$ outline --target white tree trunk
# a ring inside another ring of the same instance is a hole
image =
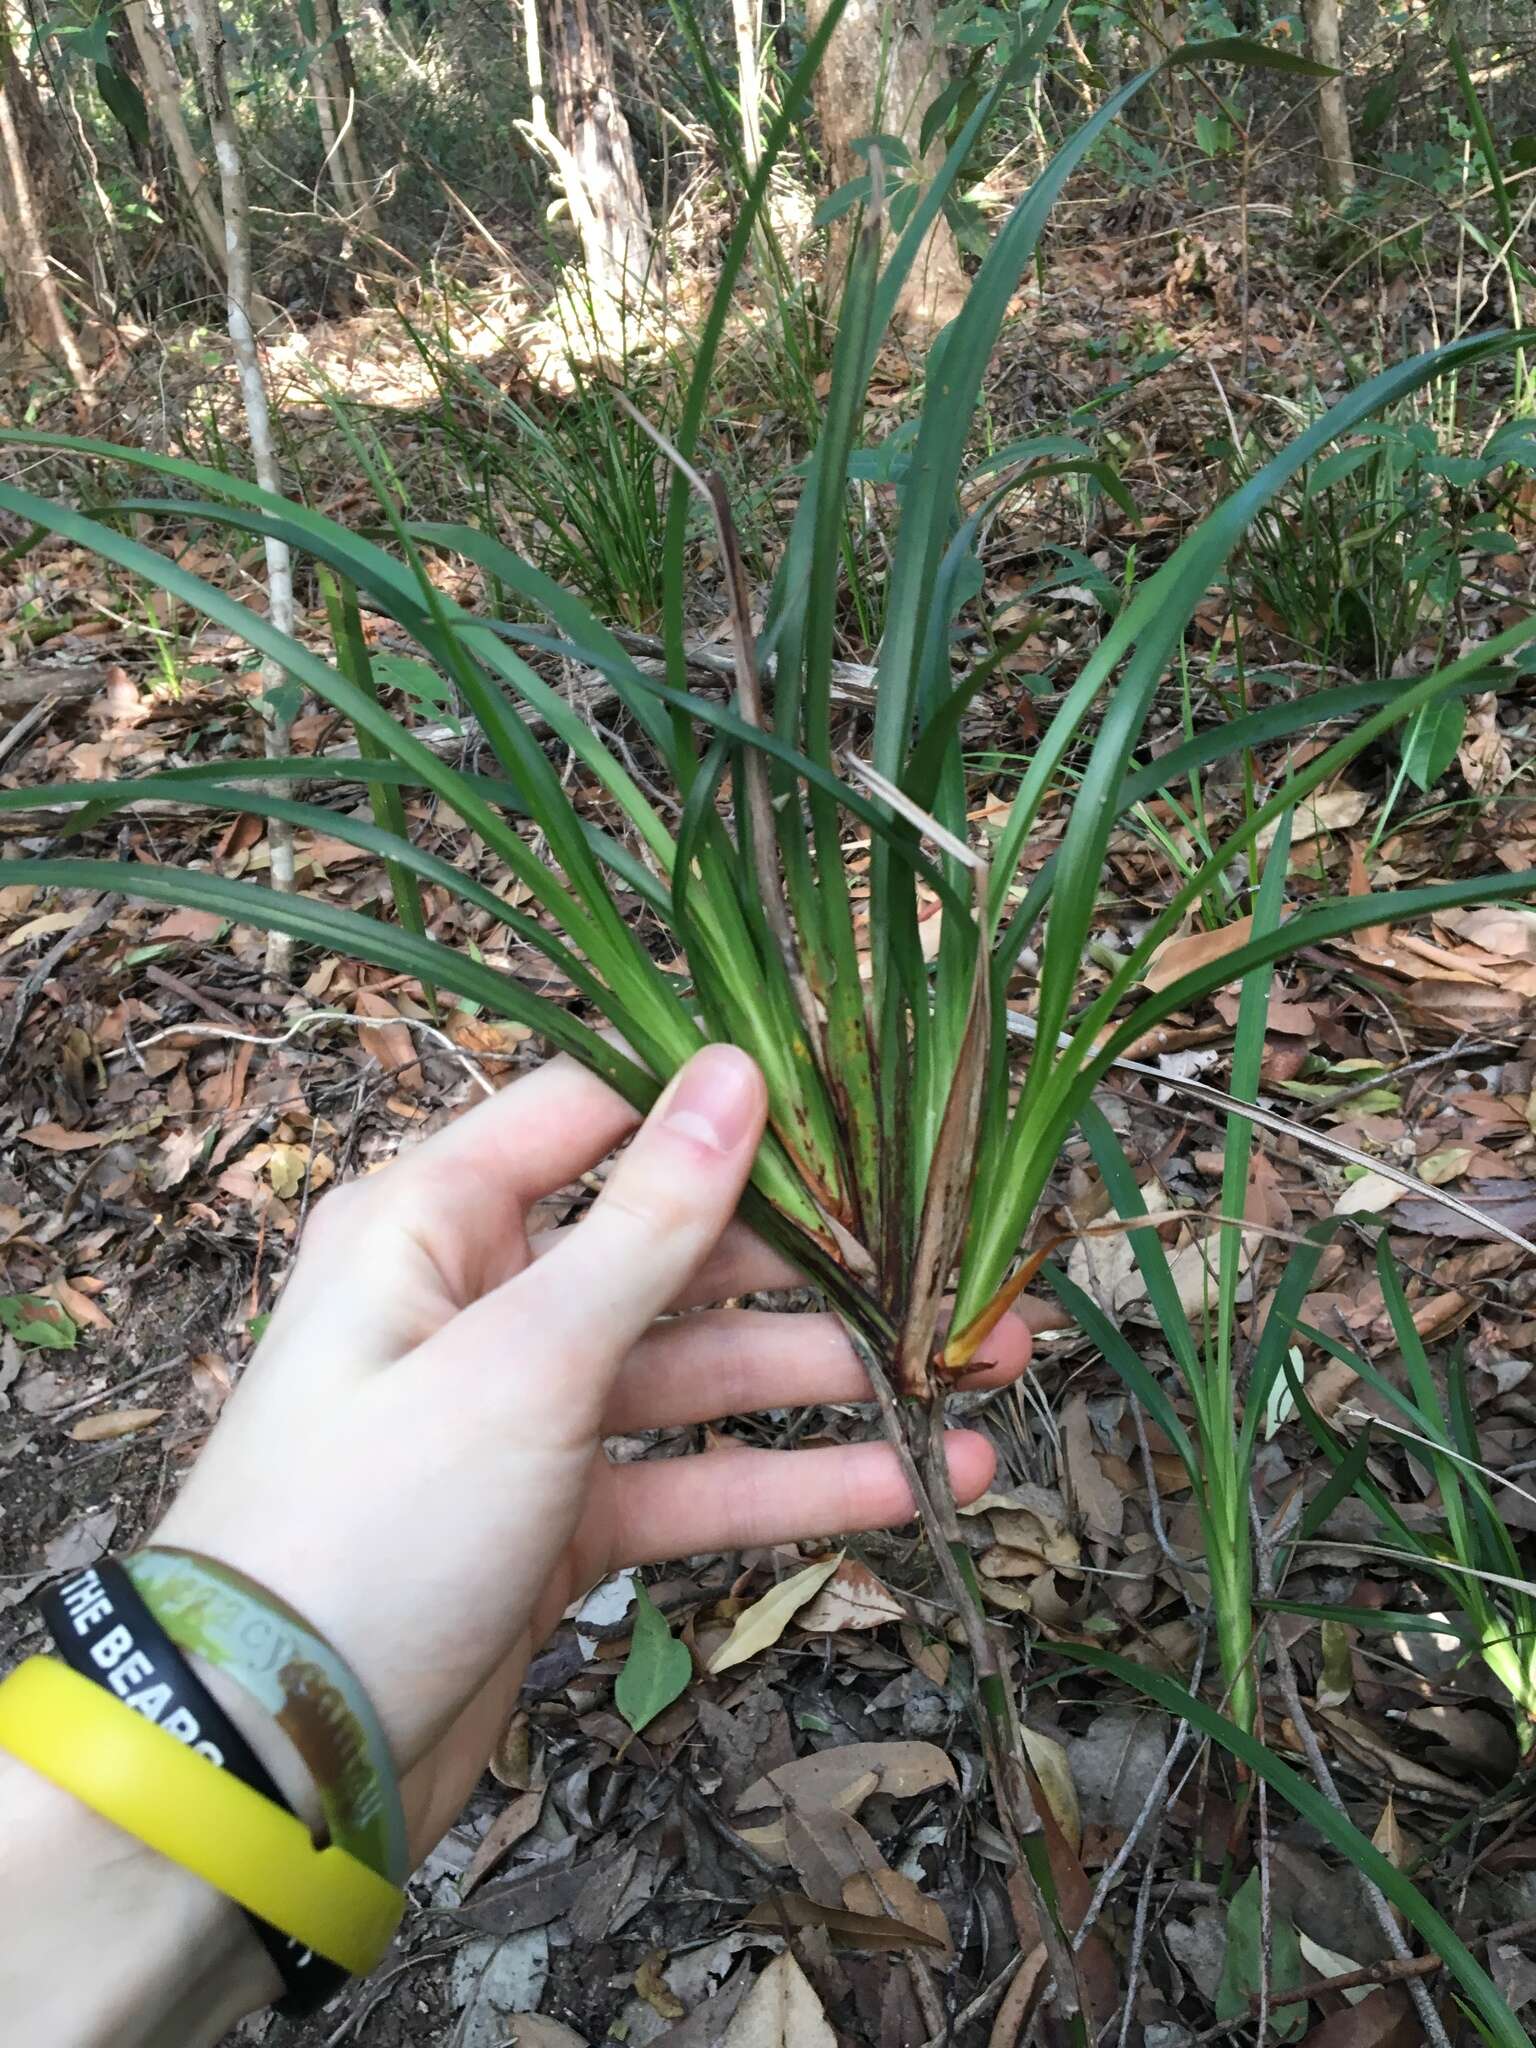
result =
[[[224,30],[217,0],[186,0],[221,186],[227,284],[228,327],[236,362],[257,480],[262,489],[278,495],[282,490],[265,383],[251,316],[252,264],[244,169],[230,101],[224,55]],[[286,543],[268,537],[265,542],[270,622],[289,636],[295,627],[291,556]],[[263,711],[268,755],[286,754],[290,746],[290,725],[273,707],[272,698],[288,679],[276,661],[263,660],[260,676],[267,702]],[[268,827],[272,887],[289,892],[294,885],[293,832],[288,824],[272,819]],[[269,980],[284,983],[291,977],[292,941],[286,934],[268,935],[266,963]]]
[[[1312,57],[1341,74],[1321,81],[1317,97],[1317,123],[1321,157],[1321,182],[1324,195],[1336,203],[1355,191],[1356,183],[1342,56],[1338,0],[1305,0],[1305,15]]]
[[[749,175],[756,172],[763,153],[761,40],[762,32],[762,0],[732,0],[733,26],[737,58],[737,74],[744,162]]]

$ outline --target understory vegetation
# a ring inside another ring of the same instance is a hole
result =
[[[470,1822],[479,1931],[544,1942],[533,2010],[597,2038],[750,2046],[736,2009],[772,1949],[836,2038],[869,2043],[1524,2043],[1536,1995],[1528,1841],[1536,1719],[1536,1406],[1536,605],[1536,102],[1521,78],[1530,25],[1498,5],[1028,4],[761,10],[544,0],[492,24],[445,0],[344,19],[326,4],[87,8],[8,28],[3,242],[11,402],[0,439],[8,732],[0,734],[1,1376],[30,1419],[0,1463],[91,1446],[7,1537],[19,1576],[106,1483],[145,1513],[140,1467],[195,1442],[259,1331],[312,1197],[548,1048],[569,1052],[643,1110],[701,1042],[733,1040],[762,1064],[772,1110],[745,1210],[866,1361],[877,1423],[912,1475],[923,1542],[687,1563],[563,1632]],[[138,1361],[114,1328],[164,1262],[145,1237],[213,1264],[186,1396],[125,1406]],[[517,1916],[558,1859],[639,1857],[654,1880],[605,1922]],[[1058,1308],[1023,1389],[966,1392],[977,1349],[1026,1288]],[[959,1510],[940,1445],[953,1407],[977,1409],[1001,1452],[994,1491]],[[511,2023],[453,1972],[420,2040]],[[865,1428],[847,1408],[730,1424],[761,1443]],[[686,1903],[661,1886],[703,1801]]]

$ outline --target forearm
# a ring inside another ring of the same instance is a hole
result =
[[[261,2006],[277,1991],[272,1969],[236,1909],[204,1883],[151,1852],[20,1763],[0,1754],[0,2003],[9,2039],[77,2048],[211,2048],[243,2014]]]

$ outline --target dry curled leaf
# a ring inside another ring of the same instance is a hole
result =
[[[664,1950],[652,1950],[635,1971],[634,1982],[635,1990],[660,2018],[671,2021],[680,2020],[685,2016],[686,2007],[667,1984],[662,1974],[667,1958]]]

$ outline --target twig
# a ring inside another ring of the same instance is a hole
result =
[[[469,1937],[461,1935],[437,1946],[424,1948],[393,1966],[378,1979],[371,1995],[359,2002],[326,2038],[323,2048],[338,2048],[347,2038],[377,2007],[388,1993],[390,1987],[399,1977],[424,1964],[440,1959],[462,1944]]]
[[[9,1057],[33,1003],[51,975],[74,947],[93,935],[108,922],[119,901],[115,893],[104,896],[83,913],[81,917],[28,972],[19,985],[12,1000],[11,1012],[0,1038],[0,1065]]]
[[[1160,1492],[1141,1401],[1133,1395],[1131,1406],[1147,1489],[1148,1508],[1155,1542],[1168,1563],[1178,1574],[1184,1569],[1172,1549],[1163,1516]]]
[[[994,1978],[957,2013],[944,2034],[932,2038],[923,2044],[923,2048],[944,2048],[949,2037],[961,2035],[967,2027],[984,2018],[1001,1999],[1027,1960],[1022,1949],[1008,1961]]]
[[[4,760],[48,720],[61,701],[60,693],[54,692],[40,699],[0,737],[0,761]]]
[[[1379,1088],[1387,1087],[1397,1080],[1444,1065],[1459,1057],[1472,1059],[1496,1052],[1499,1048],[1491,1043],[1462,1035],[1451,1047],[1414,1059],[1405,1061],[1347,1087],[1311,1107],[1305,1114],[1330,1112]]]
[[[360,1017],[342,1010],[315,1010],[299,1013],[282,1033],[268,1035],[248,1032],[216,1024],[181,1023],[173,1025],[103,1055],[108,1061],[132,1056],[134,1052],[176,1036],[249,1044],[275,1049],[323,1023],[346,1023],[360,1030],[375,1029],[397,1022],[433,1041],[463,1069],[473,1083],[489,1097],[497,1092],[475,1063],[479,1056],[458,1046],[444,1031],[426,1020],[401,1015],[394,1019]]]
[[[24,711],[47,699],[76,699],[98,695],[107,685],[106,669],[99,665],[85,667],[60,663],[29,666],[0,676],[0,712]],[[70,618],[67,626],[72,629],[76,622]]]
[[[185,1362],[184,1357],[175,1357],[158,1363],[119,1383],[101,1389],[62,1408],[49,1411],[37,1418],[39,1422],[50,1426],[64,1422],[95,1406],[102,1401],[116,1398],[152,1379],[159,1377]]]
[[[1073,1937],[1074,1952],[1080,1950],[1101,1911],[1116,1880],[1133,1853],[1141,1833],[1161,1807],[1178,1758],[1192,1732],[1191,1723],[1180,1721],[1165,1756],[1143,1803],[1124,1840],[1102,1872],[1081,1923]],[[1202,1630],[1190,1683],[1191,1694],[1198,1694],[1202,1678],[1208,1631]]]
[[[1154,1067],[1129,1058],[1117,1058],[1110,1063],[1119,1070],[1140,1074],[1162,1086],[1219,1110],[1225,1116],[1238,1116],[1261,1128],[1340,1161],[1371,1171],[1473,1222],[1493,1236],[1536,1258],[1536,1244],[1490,1213],[1462,1200],[1443,1187],[1435,1187],[1383,1158],[1375,1157],[1252,1103],[1246,1103],[1207,1083],[1166,1074]],[[1009,1011],[1008,1023],[1011,1033],[1034,1039],[1034,1020]]]
[[[905,1959],[909,1980],[925,2027],[931,2039],[938,2043],[940,2048],[948,2048],[952,2035],[937,1988],[934,1971],[924,1955],[912,1952]]]
[[[1445,1967],[1444,1959],[1435,1952],[1403,1959],[1396,1958],[1327,1977],[1312,1979],[1286,1992],[1286,2002],[1312,2000],[1328,1994],[1375,1986],[1395,1984],[1432,1975]],[[1517,1939],[1536,1930],[1536,1916],[1528,1916],[1501,1928],[1492,1930],[1478,1941],[1480,1946]]]

